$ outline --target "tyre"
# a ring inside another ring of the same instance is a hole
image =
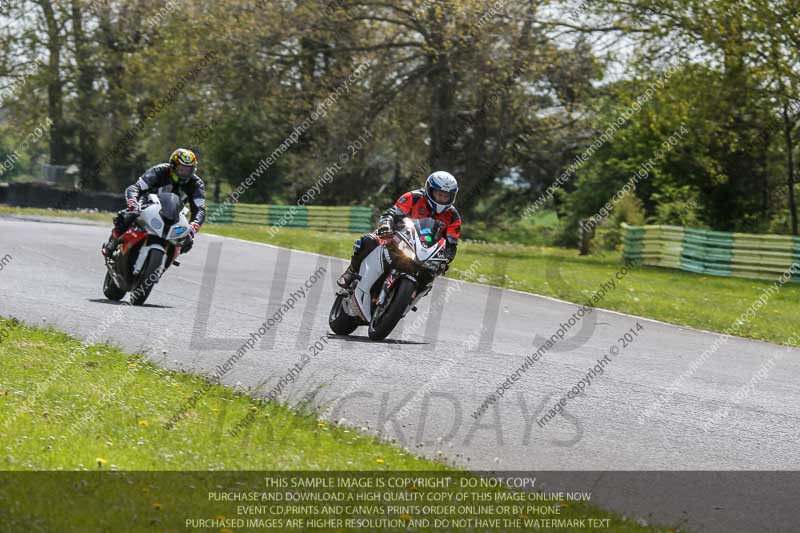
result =
[[[153,287],[159,280],[161,273],[161,266],[164,255],[163,251],[154,249],[150,251],[149,255],[139,275],[139,279],[130,295],[130,304],[139,306],[143,305],[150,293]]]
[[[347,314],[342,307],[343,302],[347,295],[337,294],[329,316],[329,327],[335,334],[342,335],[350,335],[359,325],[360,321],[358,317],[354,317]]]
[[[110,273],[111,272],[106,271],[103,287],[103,292],[106,298],[110,300],[118,301],[122,299],[126,292],[118,287],[114,281]]]
[[[381,308],[376,308],[369,326],[368,335],[371,340],[383,340],[390,334],[402,317],[407,308],[411,302],[413,294],[416,288],[416,284],[407,278],[399,278],[389,296],[388,299]]]

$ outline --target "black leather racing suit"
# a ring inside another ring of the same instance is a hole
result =
[[[201,226],[205,219],[206,212],[205,189],[203,181],[194,173],[187,182],[182,184],[173,181],[170,169],[170,165],[165,163],[150,168],[133,184],[128,187],[125,191],[126,200],[134,200],[139,201],[142,195],[153,193],[171,192],[177,194],[183,203],[189,202],[191,220],[189,224],[196,223]],[[114,229],[108,243],[103,248],[105,254],[116,247],[116,239],[126,231],[135,220],[136,216],[127,216],[123,209],[114,220]],[[181,253],[187,253],[192,247],[193,241],[189,240],[181,248]]]
[[[169,164],[165,163],[153,167],[148,170],[133,184],[128,187],[125,192],[126,200],[134,199],[138,202],[143,194],[173,193],[178,195],[183,203],[188,201],[191,213],[190,223],[195,222],[201,226],[205,220],[206,208],[205,189],[203,181],[196,174],[192,175],[186,183],[181,184],[173,181]]]

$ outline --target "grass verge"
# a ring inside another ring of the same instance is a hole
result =
[[[165,429],[170,417],[207,381],[196,375],[170,371],[152,364],[139,355],[130,355],[107,345],[84,346],[66,334],[25,326],[0,318],[3,341],[0,345],[0,374],[0,442],[6,443],[0,461],[3,470],[234,470],[290,470],[441,469],[445,466],[428,462],[346,428],[335,427],[319,420],[314,413],[298,413],[276,403],[251,402],[248,395],[214,384],[172,429]],[[254,422],[236,438],[227,433],[252,410],[259,410]],[[57,379],[47,379],[56,372]]]
[[[364,471],[383,472],[413,471],[470,476],[438,462],[423,459],[346,427],[332,425],[318,418],[314,412],[299,412],[274,403],[257,403],[245,394],[214,384],[185,418],[172,429],[165,429],[170,416],[204,381],[198,376],[166,370],[139,357],[106,345],[86,346],[65,334],[53,330],[28,327],[12,319],[0,318],[0,439],[0,470],[68,470],[73,474],[26,476],[3,473],[6,483],[0,483],[0,529],[18,530],[22,525],[47,530],[142,530],[157,526],[182,529],[186,519],[206,515],[216,519],[237,513],[235,504],[211,503],[210,491],[255,489],[264,492],[263,475],[251,472],[211,474],[207,471]],[[654,531],[583,502],[559,505],[558,519],[611,520],[614,531]],[[243,436],[229,437],[227,432],[256,406],[259,414]],[[150,470],[150,475],[96,473],[112,471]],[[191,471],[181,478],[163,471]],[[312,515],[299,508],[298,515],[310,519]],[[583,526],[558,531],[587,531]],[[320,516],[342,516],[333,510]]]

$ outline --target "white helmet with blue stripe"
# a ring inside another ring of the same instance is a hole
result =
[[[458,190],[458,184],[456,178],[451,174],[445,171],[436,171],[427,178],[424,190],[426,200],[431,210],[438,214],[444,212],[446,209],[454,204]],[[446,200],[441,192],[447,194]],[[435,191],[442,191],[436,195]],[[438,202],[436,196],[439,196]]]

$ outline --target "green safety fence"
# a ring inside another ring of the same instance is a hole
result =
[[[374,228],[375,223],[372,209],[368,207],[352,206],[317,206],[271,205],[234,203],[222,204],[209,204],[207,211],[207,222],[214,224],[247,224],[267,226],[335,230],[362,233],[370,231]]]
[[[684,270],[704,274],[762,279],[774,279],[787,272],[794,263],[793,280],[800,281],[800,237],[723,232],[663,225],[630,226],[623,223],[623,254],[625,259],[638,261],[643,264]]]

